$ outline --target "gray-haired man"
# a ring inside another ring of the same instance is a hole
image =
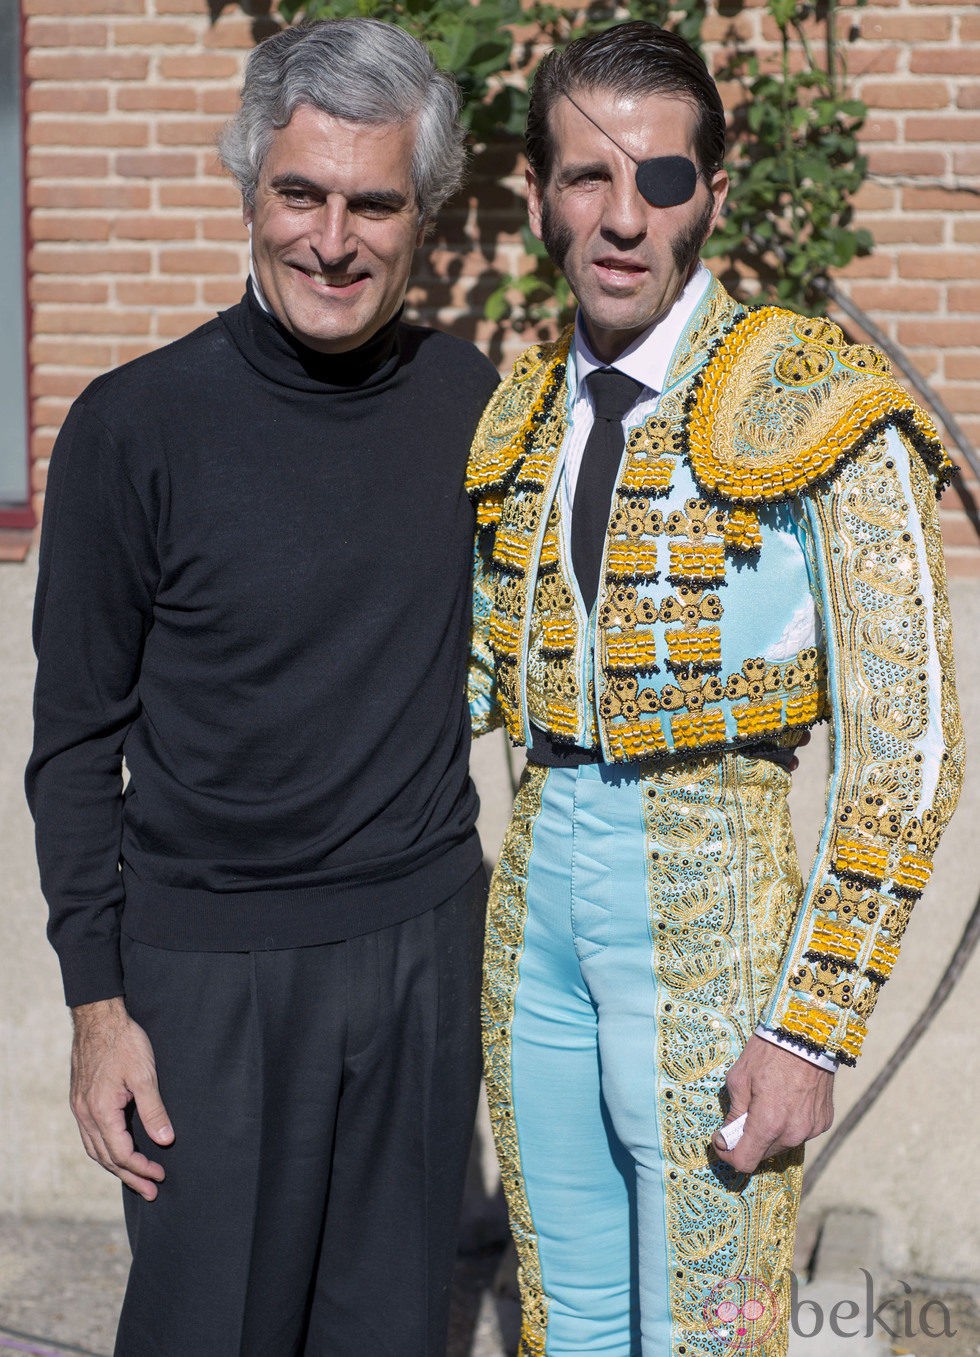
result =
[[[455,89],[408,34],[372,21],[342,21],[282,32],[250,57],[240,113],[226,132],[221,154],[241,186],[254,270],[244,301],[191,335],[92,384],[72,409],[52,460],[35,627],[39,664],[36,744],[27,777],[51,928],[75,1020],[72,1103],[88,1153],[122,1179],[134,1260],[115,1351],[124,1357],[318,1354],[424,1357],[443,1351],[455,1230],[478,1079],[476,1016],[484,886],[463,703],[473,514],[463,488],[467,445],[496,373],[471,346],[399,319],[414,251],[429,220],[459,181],[462,155]]]

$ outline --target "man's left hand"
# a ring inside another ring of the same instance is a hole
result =
[[[753,1034],[749,1039],[741,1055],[728,1072],[726,1082],[730,1100],[730,1108],[724,1124],[732,1122],[743,1113],[747,1113],[742,1137],[732,1150],[727,1150],[719,1132],[715,1133],[711,1143],[718,1159],[744,1174],[754,1171],[761,1161],[795,1147],[829,1129],[833,1120],[833,1073]]]

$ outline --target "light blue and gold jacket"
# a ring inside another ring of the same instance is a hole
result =
[[[569,562],[562,496],[563,446],[575,389],[570,336],[526,350],[485,411],[471,453],[467,484],[479,515],[471,705],[475,734],[502,722],[515,743],[529,743],[532,724],[573,745],[599,748],[608,762],[653,761],[768,743],[795,743],[799,732],[822,718],[832,720],[834,756],[826,823],[787,956],[762,1021],[791,1040],[853,1064],[880,987],[891,971],[913,902],[926,884],[940,834],[954,808],[962,779],[963,735],[956,699],[947,596],[935,501],[952,468],[931,421],[896,383],[876,349],[847,344],[838,326],[776,308],[744,309],[714,280],[677,344],[656,410],[628,433],[607,533],[599,600],[588,621]]]

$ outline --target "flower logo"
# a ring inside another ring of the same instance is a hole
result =
[[[779,1300],[771,1288],[759,1279],[749,1276],[723,1278],[706,1293],[702,1309],[710,1333],[716,1338],[727,1340],[726,1354],[748,1352],[764,1343],[775,1329],[779,1316]]]

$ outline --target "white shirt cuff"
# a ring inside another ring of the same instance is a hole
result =
[[[755,1035],[812,1063],[822,1069],[832,1072],[836,1072],[840,1063],[833,1056],[823,1053],[814,1052],[802,1043],[796,1041],[759,1024],[755,1030]]]

